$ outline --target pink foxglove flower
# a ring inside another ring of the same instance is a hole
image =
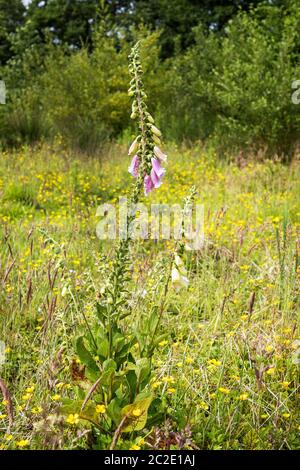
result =
[[[151,190],[154,189],[154,185],[152,181],[152,179],[150,175],[146,175],[144,178],[144,183],[145,195],[148,195]]]
[[[139,160],[137,155],[134,155],[132,159],[131,164],[128,169],[129,173],[131,173],[134,178],[138,177]]]
[[[152,168],[155,172],[158,177],[159,178],[163,178],[161,177],[165,174],[165,170],[161,165],[159,160],[155,158],[151,158]]]
[[[163,153],[159,147],[158,146],[154,146],[154,153],[157,158],[161,161],[162,161],[166,162],[167,160],[167,155]]]
[[[165,170],[161,165],[159,160],[155,158],[151,158],[152,168],[150,174],[145,176],[144,181],[145,195],[148,195],[151,190],[155,188],[158,188],[161,184],[161,180],[164,174],[165,174]]]

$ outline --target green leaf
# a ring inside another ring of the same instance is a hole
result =
[[[105,371],[111,369],[115,371],[117,370],[117,366],[116,362],[112,359],[106,359],[108,360],[104,361],[103,366],[103,371]]]
[[[110,403],[107,408],[107,413],[108,415],[117,426],[120,423],[121,419],[121,408],[120,406],[121,400],[117,399],[119,398],[114,398]]]
[[[97,316],[101,323],[105,323],[106,317],[107,319],[107,309],[106,305],[102,305],[98,303],[96,305],[96,312]]]
[[[148,415],[148,409],[153,399],[153,396],[151,392],[146,392],[148,393],[143,393],[137,396],[133,404],[127,405],[121,409],[121,416],[123,417],[127,416],[126,424],[122,431],[123,432],[127,432],[138,431],[142,430],[145,426],[147,421]]]
[[[61,413],[66,416],[70,414],[74,414],[76,413],[79,415],[80,419],[96,422],[98,421],[98,416],[96,412],[96,408],[94,404],[90,402],[86,404],[83,410],[81,410],[82,405],[84,400],[74,400],[67,398],[65,398],[61,407],[60,408]]]
[[[136,370],[138,382],[140,384],[149,377],[150,371],[150,363],[148,359],[146,358],[141,358],[136,361]]]
[[[92,356],[85,346],[84,343],[84,337],[82,336],[77,339],[76,344],[76,351],[78,355],[81,362],[86,365],[87,368],[92,372],[99,372],[99,368],[96,363]]]

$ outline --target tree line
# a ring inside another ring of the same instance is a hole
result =
[[[2,147],[54,138],[60,135],[67,144],[84,151],[93,152],[107,140],[119,138],[131,132],[131,124],[127,112],[127,54],[133,42],[141,39],[151,105],[165,134],[170,140],[191,142],[199,141],[212,146],[221,155],[237,152],[243,149],[287,156],[294,153],[298,145],[299,125],[299,109],[291,100],[293,82],[299,78],[300,16],[297,0],[235,0],[229,1],[197,0],[32,0],[26,7],[21,0],[0,0],[0,78],[7,84],[7,104],[0,107],[0,138]]]

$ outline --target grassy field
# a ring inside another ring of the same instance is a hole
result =
[[[300,165],[296,160],[289,167],[273,161],[237,164],[216,161],[213,154],[197,148],[181,149],[171,146],[168,150],[169,161],[163,185],[148,197],[148,202],[180,203],[194,183],[197,189],[197,201],[205,206],[205,244],[201,250],[187,253],[185,258],[190,285],[179,292],[169,289],[161,330],[166,336],[160,343],[155,358],[151,388],[165,405],[164,419],[160,424],[120,438],[116,447],[123,449],[181,447],[207,449],[300,449],[299,367],[300,343],[299,339],[300,215]],[[96,206],[103,202],[115,202],[126,193],[129,184],[127,147],[114,144],[99,159],[82,157],[44,146],[36,149],[26,148],[14,153],[2,153],[0,157],[0,228],[1,232],[0,295],[0,339],[5,342],[6,360],[0,370],[4,395],[0,402],[0,445],[2,449],[66,449],[89,448],[94,445],[89,425],[83,420],[65,418],[59,411],[65,397],[76,397],[81,365],[74,351],[74,338],[89,323],[95,322],[94,306],[112,261],[114,243],[100,241],[96,236]],[[147,314],[147,306],[157,298],[161,277],[161,261],[172,252],[172,241],[143,241],[134,247],[131,281],[133,313],[129,326]],[[106,448],[104,437],[98,447]]]

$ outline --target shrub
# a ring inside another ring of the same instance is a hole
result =
[[[270,151],[287,154],[292,152],[297,142],[300,123],[298,110],[291,100],[291,84],[299,75],[299,66],[295,54],[298,48],[296,31],[299,29],[300,21],[299,11],[294,11],[292,3],[290,9],[284,13],[278,8],[270,7],[261,8],[247,14],[241,13],[227,25],[225,37],[221,37],[212,32],[206,37],[199,26],[195,31],[195,45],[170,65],[165,90],[165,112],[162,117],[167,134],[174,139],[179,136],[183,139],[213,139],[220,154],[245,147],[257,150],[266,145]]]

